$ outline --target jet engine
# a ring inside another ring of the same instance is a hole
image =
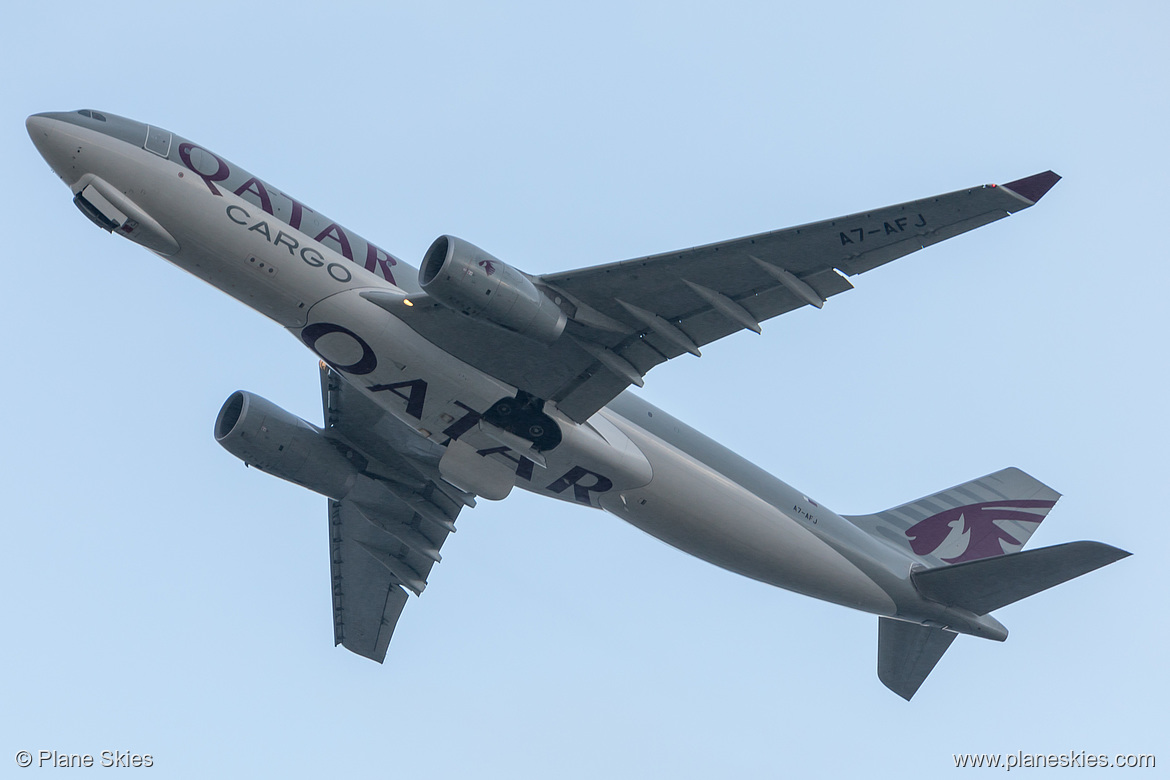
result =
[[[216,419],[214,431],[216,440],[228,451],[248,464],[274,476],[303,486],[317,493],[339,500],[350,492],[364,464],[353,462],[361,457],[352,451],[344,453],[317,428],[264,398],[244,391],[236,391],[224,403]]]
[[[567,316],[556,303],[534,285],[529,277],[468,242],[445,234],[435,240],[424,256],[419,273],[419,284],[430,297],[449,307],[545,344],[554,342],[565,329]]]

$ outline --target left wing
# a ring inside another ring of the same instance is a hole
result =
[[[409,592],[421,594],[433,565],[442,559],[439,552],[462,506],[474,506],[474,499],[439,479],[436,465],[443,447],[422,439],[346,383],[342,377],[323,365],[321,377],[326,436],[341,444],[350,457],[362,459],[358,482],[342,501],[329,501],[330,566],[336,644],[381,663]]]
[[[426,338],[458,358],[530,394],[552,402],[570,418],[581,423],[658,364],[684,353],[699,354],[700,347],[744,328],[759,332],[762,321],[807,305],[821,307],[827,298],[853,288],[847,278],[1032,206],[1061,178],[1050,171],[999,186],[987,185],[815,223],[669,253],[533,278],[534,283],[565,310],[569,319],[563,335],[547,347],[500,328],[485,324],[422,297],[410,308],[398,306],[393,312]]]

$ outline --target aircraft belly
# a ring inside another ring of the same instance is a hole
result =
[[[358,295],[362,290],[398,288],[250,202],[171,161],[94,133],[86,139],[85,160],[89,175],[113,186],[104,193],[117,199],[120,193],[147,215],[180,247],[165,258],[283,325],[369,397],[425,438],[440,444],[456,439],[513,472],[515,485],[543,495],[611,511],[666,542],[727,569],[778,586],[869,611],[890,611],[889,597],[854,565],[807,529],[747,489],[649,433],[603,411],[584,424],[576,424],[554,409],[550,412],[565,433],[562,443],[537,461],[496,441],[478,425],[480,416],[500,398],[514,395],[517,390],[439,349],[394,316]],[[89,183],[80,176],[70,183],[81,192]]]
[[[449,355],[377,305],[361,297],[357,289],[330,296],[310,308],[307,326],[292,328],[292,333],[383,409],[411,427],[421,437],[440,445],[456,440],[471,447],[479,457],[488,458],[511,471],[515,485],[529,491],[599,509],[601,497],[610,492],[637,488],[651,481],[651,468],[644,455],[617,426],[600,416],[586,424],[573,423],[553,408],[549,412],[561,427],[563,437],[559,446],[531,458],[501,443],[480,427],[480,418],[499,398],[515,396],[516,389]]]
[[[649,433],[631,436],[653,466],[653,479],[645,487],[606,495],[601,506],[649,534],[681,550],[733,572],[789,590],[876,614],[891,614],[895,604],[884,590],[838,552],[790,517],[717,472]]]

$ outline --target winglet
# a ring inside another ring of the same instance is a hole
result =
[[[1045,172],[1023,178],[1001,186],[1035,204],[1062,178],[1050,170]]]

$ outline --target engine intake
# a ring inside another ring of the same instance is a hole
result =
[[[224,403],[216,419],[214,433],[219,444],[244,462],[272,475],[305,487],[317,493],[339,500],[349,493],[360,473],[361,465],[353,462],[354,453],[345,456],[319,429],[260,396],[237,390]]]
[[[419,285],[430,296],[448,307],[546,344],[557,340],[565,328],[567,316],[556,303],[534,285],[526,274],[509,266],[476,246],[452,236],[444,235],[435,240],[424,256],[419,273]]]

